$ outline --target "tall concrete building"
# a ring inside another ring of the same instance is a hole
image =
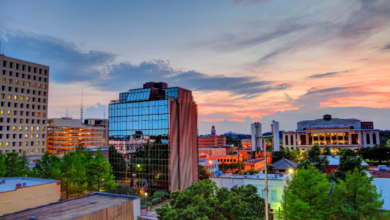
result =
[[[168,88],[167,83],[158,83],[150,82],[143,85],[143,88],[130,90],[127,92],[119,94],[119,100],[112,101],[109,105],[109,145],[112,145],[126,157],[128,168],[121,173],[118,173],[117,168],[123,165],[123,159],[118,159],[117,164],[113,165],[114,169],[114,173],[117,178],[118,183],[128,184],[132,187],[154,191],[155,190],[165,190],[170,191],[179,190],[183,190],[198,180],[197,122],[197,106],[192,95],[192,91],[183,88],[177,87]]]
[[[47,122],[48,100],[49,72],[49,67],[39,64],[29,62],[5,56],[0,54],[1,89],[0,122],[0,153],[16,152],[20,154],[24,152],[30,160],[33,158],[39,158],[46,150],[46,132]]]

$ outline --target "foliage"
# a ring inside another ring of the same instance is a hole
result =
[[[267,174],[275,174],[276,173],[273,168],[273,165],[267,165]]]
[[[337,155],[342,155],[344,150],[342,147],[338,147],[337,150]]]
[[[386,142],[389,147],[390,145],[390,130],[381,130],[379,134],[380,138],[380,143],[382,144],[386,144]]]
[[[125,159],[122,154],[117,151],[114,146],[110,146],[109,149],[109,162],[111,165],[113,169],[113,173],[115,177],[117,180],[121,180],[125,178],[126,170],[126,166]]]
[[[323,154],[321,155],[332,155],[330,147],[326,145],[324,148]]]
[[[137,190],[127,186],[123,187],[124,186],[119,186],[113,190],[110,191],[110,193],[125,195],[138,196],[140,196],[140,194],[139,190]]]
[[[346,179],[341,181],[340,183],[336,185],[334,193],[334,203],[338,214],[344,219],[379,219],[383,216],[383,212],[379,210],[385,202],[381,199],[382,193],[377,193],[376,186],[372,184],[373,178],[371,177],[367,177],[365,173],[360,172],[356,167],[353,171],[349,171],[346,175]]]
[[[157,191],[153,193],[153,198],[156,198],[161,197],[162,198],[167,196],[170,194],[168,192],[161,190],[162,191]]]
[[[109,191],[115,188],[116,184],[114,178],[112,174],[112,168],[110,164],[107,159],[108,158],[105,158],[101,150],[97,150],[95,154],[95,156],[87,165],[88,171],[87,169],[88,187],[90,189],[95,189],[100,192],[102,187],[105,191]]]
[[[178,191],[171,192],[171,198],[169,205],[165,204],[160,208],[156,210],[160,220],[175,220],[179,219],[183,220],[206,219],[216,219],[217,215],[217,208],[219,208],[221,212],[219,216],[219,220],[227,219],[224,215],[229,216],[233,219],[240,219],[244,220],[255,219],[261,219],[264,215],[264,200],[257,193],[257,187],[251,185],[247,185],[239,187],[235,186],[229,191],[226,187],[219,189],[216,184],[216,183],[210,180],[201,180],[201,181],[194,183],[182,192]]]
[[[340,158],[340,165],[337,170],[332,172],[333,179],[337,182],[340,180],[345,180],[347,172],[351,172],[356,169],[360,172],[362,172],[367,169],[366,168],[361,166],[363,160],[352,150],[350,149],[345,149],[343,152],[342,156]]]
[[[48,179],[57,179],[59,174],[58,173],[60,159],[59,157],[55,155],[51,155],[46,151],[41,158],[41,159],[36,162],[34,167],[32,169],[33,175],[37,177]]]
[[[275,163],[283,158],[296,162],[298,162],[302,156],[301,154],[301,150],[298,148],[291,150],[287,147],[280,146],[280,151],[273,152],[272,155],[272,162]]]
[[[218,190],[216,183],[210,180],[203,180],[194,183],[189,187],[187,187],[183,192],[177,191],[173,191],[170,196],[169,207],[166,203],[160,208],[156,210],[160,220],[174,220],[179,219],[183,220],[202,219],[213,219],[216,214],[216,209],[219,203],[216,194]]]
[[[300,168],[305,167],[306,169],[308,165],[311,164],[313,165],[322,172],[325,172],[329,165],[329,161],[328,161],[327,157],[320,157],[321,152],[319,147],[318,145],[314,145],[308,152],[308,156],[307,159],[300,162],[299,165]]]
[[[223,215],[228,215],[233,219],[248,220],[257,219],[261,219],[264,217],[265,213],[264,209],[265,205],[264,199],[260,197],[257,193],[257,187],[249,184],[247,185],[243,185],[239,187],[236,185],[230,189],[230,193],[226,192],[227,188],[222,188],[217,194],[218,200],[220,203],[220,209]],[[226,189],[226,190],[222,191],[222,189]]]
[[[162,202],[162,198],[160,197],[159,197],[152,199],[151,202],[154,206],[155,205]]]
[[[333,210],[332,195],[328,194],[332,185],[328,181],[326,174],[322,174],[317,168],[312,165],[307,165],[307,168],[299,169],[297,171],[293,176],[293,180],[287,179],[287,186],[283,196],[283,200],[281,214],[286,219],[328,219],[332,216]]]
[[[228,163],[230,164],[223,162],[222,163],[218,165],[220,171],[221,170],[224,174],[227,170],[244,169],[245,167],[245,163],[242,161],[235,163]]]
[[[4,160],[5,168],[5,177],[15,177],[26,176],[30,174],[30,169],[29,165],[30,163],[29,161],[26,157],[24,153],[20,157],[17,153],[11,152],[12,153],[8,153],[3,156]]]
[[[0,153],[0,177],[4,177],[6,173],[6,168],[5,159],[5,155],[4,155]]]
[[[249,171],[249,175],[253,175],[258,173],[261,171],[256,170],[252,168],[246,171],[237,171],[234,173],[241,175],[246,175]]]
[[[379,161],[379,163],[382,163],[382,161],[389,161],[390,159],[390,147],[383,144],[378,145],[380,146],[368,147],[364,147],[360,148],[360,153],[364,159],[368,159],[374,161]]]
[[[226,144],[230,146],[241,147],[242,145],[241,140],[236,137],[230,136],[226,136]]]

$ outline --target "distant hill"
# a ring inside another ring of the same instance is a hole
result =
[[[231,131],[224,133],[223,136],[232,135],[236,135],[238,134]]]

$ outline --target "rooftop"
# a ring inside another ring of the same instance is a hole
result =
[[[340,157],[342,156],[338,155],[320,155],[320,157],[324,157],[326,156],[329,161],[329,165],[333,165],[338,166],[340,165]],[[364,166],[369,166],[363,159],[361,165]]]
[[[21,184],[26,183],[26,186],[22,187],[22,188],[51,183],[55,182],[58,180],[44,179],[39,178],[21,177],[8,177],[6,178],[0,178],[0,182],[4,181],[5,179],[5,183],[1,183],[0,186],[0,193],[17,190],[16,189],[16,184]]]
[[[282,158],[282,159],[278,161],[273,164],[273,169],[289,169],[291,168],[296,169],[298,167],[297,163],[291,161],[285,158]]]
[[[140,198],[138,197],[128,196],[112,194],[102,193],[94,193],[89,195],[73,199],[60,201],[46,205],[33,208],[5,215],[0,217],[0,220],[4,219],[11,220],[30,219],[30,216],[35,216],[36,219],[43,220],[53,220],[51,219],[62,220],[72,219],[92,213],[127,202],[133,200]],[[94,205],[89,203],[94,200]]]
[[[390,210],[390,188],[388,187],[390,184],[390,178],[374,178],[373,180],[373,184],[376,186],[377,190],[377,191],[379,194],[382,190],[384,202],[382,209],[385,210]]]
[[[264,161],[264,159],[250,159],[252,160],[248,160],[243,163],[247,164],[254,164]]]
[[[249,179],[255,179],[264,180],[265,178],[265,174],[261,173],[254,175],[244,175],[232,174],[228,174],[217,177],[212,177],[215,178],[225,178],[242,179],[244,178]],[[268,180],[283,180],[287,178],[290,174],[268,174]]]

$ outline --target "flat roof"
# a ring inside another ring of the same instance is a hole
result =
[[[264,159],[250,159],[252,160],[248,160],[243,163],[247,164],[254,164],[264,161]]]
[[[69,200],[65,200],[25,210],[0,216],[0,219],[15,220],[26,219],[30,219],[30,216],[35,216],[36,219],[41,220],[50,220],[54,219],[59,220],[65,220],[72,219],[92,213],[127,202],[132,200],[139,199],[139,197],[119,195],[115,194],[101,193],[95,193],[88,195]],[[94,204],[90,204],[91,200],[95,202]]]
[[[246,178],[247,179],[255,179],[264,180],[265,178],[265,174],[263,173],[258,173],[260,174],[250,175],[244,175],[228,174],[217,177],[209,177],[212,178],[227,178],[242,179]],[[289,176],[291,174],[268,174],[268,180],[283,180]]]
[[[384,203],[382,208],[380,209],[385,210],[390,210],[390,188],[388,187],[390,183],[390,178],[374,178],[373,180],[373,184],[376,186],[378,194],[379,193],[380,193],[382,189],[382,198],[384,199]]]
[[[1,183],[0,186],[0,193],[17,190],[16,189],[16,184],[20,183],[21,184],[26,183],[26,186],[24,187],[29,187],[39,185],[51,183],[55,182],[58,180],[46,179],[37,178],[23,177],[8,177],[6,178],[0,178],[0,182],[4,181],[5,179],[5,183]]]

